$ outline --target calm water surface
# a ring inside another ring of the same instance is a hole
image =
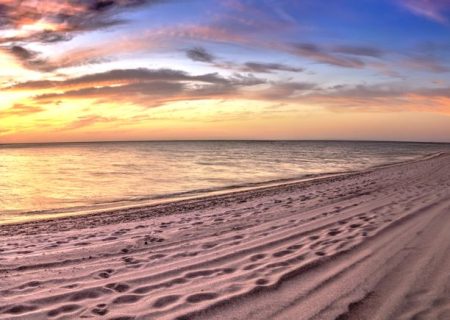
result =
[[[14,145],[0,145],[0,222],[23,219],[44,214],[54,214],[70,211],[84,210],[173,198],[183,196],[196,196],[232,187],[283,179],[297,179],[310,175],[363,169],[376,165],[416,158],[431,153],[449,150],[449,145],[439,144],[360,142],[307,142],[287,141],[269,142],[219,141],[193,142],[132,142]]]

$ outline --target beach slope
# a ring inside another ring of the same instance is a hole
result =
[[[12,225],[0,226],[0,319],[237,319],[450,319],[450,154],[439,154],[420,160],[370,169],[365,171],[258,189],[147,207],[123,209],[113,212]]]

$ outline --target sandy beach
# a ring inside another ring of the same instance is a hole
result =
[[[213,319],[450,319],[450,154],[438,154],[419,160],[375,168],[359,172],[319,178],[312,180],[154,206],[133,208],[92,215],[0,226],[0,319]]]

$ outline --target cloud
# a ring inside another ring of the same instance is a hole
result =
[[[384,53],[383,51],[375,47],[363,46],[341,45],[340,46],[336,46],[333,50],[334,52],[341,53],[358,56],[380,58]]]
[[[44,0],[40,1],[28,0],[17,1],[13,0],[1,0],[0,5],[0,50],[10,54],[25,68],[37,71],[50,72],[60,68],[103,62],[112,54],[138,50],[148,46],[150,42],[140,39],[122,40],[121,47],[111,43],[99,43],[90,48],[73,49],[60,55],[60,57],[51,59],[47,57],[41,57],[39,53],[28,49],[30,44],[36,43],[43,44],[51,44],[70,40],[75,36],[85,32],[96,31],[128,22],[117,18],[124,10],[167,2],[172,0],[58,0]]]
[[[37,95],[34,99],[37,101],[52,101],[55,99],[69,98],[86,99],[92,98],[103,99],[107,98],[110,99],[114,98],[116,99],[125,100],[129,99],[132,100],[135,95],[144,96],[148,99],[148,97],[159,97],[174,96],[180,94],[182,91],[184,86],[180,83],[162,82],[152,82],[150,83],[138,83],[115,86],[92,87],[74,90],[69,90],[59,93],[53,93]]]
[[[325,49],[318,46],[312,43],[295,43],[289,49],[293,54],[307,58],[308,58],[317,62],[331,65],[336,66],[348,68],[362,68],[366,65],[362,60],[354,57],[350,57],[343,55],[336,55],[329,52]]]
[[[152,29],[141,35],[134,36],[130,39],[121,39],[121,46],[111,42],[97,43],[93,47],[73,49],[65,52],[55,58],[35,57],[34,61],[22,61],[22,65],[29,69],[41,71],[54,71],[62,68],[102,62],[120,54],[152,49],[166,45],[170,47],[176,46],[180,39],[184,41],[196,40],[232,44],[238,44],[250,47],[285,52],[321,63],[348,68],[362,68],[367,66],[363,58],[381,57],[382,51],[375,48],[362,46],[338,46],[334,48],[320,47],[312,43],[299,43],[292,45],[279,42],[279,32],[291,31],[298,27],[297,23],[287,14],[283,4],[272,2],[266,2],[257,5],[253,2],[241,1],[221,1],[222,10],[211,18],[205,25],[184,23]],[[39,27],[40,20],[36,20],[37,30],[21,35],[5,41],[13,41],[12,46],[24,39],[21,45],[25,50],[30,42],[47,42],[52,43],[71,39],[73,35],[87,31],[96,30],[124,22],[116,19],[118,13],[130,7],[148,4],[154,4],[165,1],[133,1],[129,0],[103,1],[70,1],[58,7],[55,0],[47,0],[51,5],[39,14],[48,17],[64,13],[60,19],[46,19]],[[217,57],[201,47],[193,47],[186,50],[187,57],[194,61],[215,64],[216,67],[233,68],[241,71],[267,73],[278,71],[299,72],[301,68],[274,63],[250,61],[242,67],[227,63],[218,64]],[[29,23],[21,22],[23,27]]]
[[[415,46],[406,54],[404,59],[400,61],[400,65],[410,69],[414,69],[422,71],[437,73],[441,73],[450,72],[449,58],[448,53],[450,49],[450,43],[446,42],[424,41]]]
[[[246,74],[238,73],[226,78],[215,74],[192,75],[183,71],[167,69],[125,69],[111,71],[58,81],[32,81],[18,84],[6,90],[26,90],[38,92],[32,99],[36,105],[52,103],[69,99],[94,99],[97,104],[104,103],[132,104],[148,108],[159,107],[171,102],[210,99],[240,99],[262,101],[269,101],[299,105],[315,105],[339,112],[380,112],[423,111],[450,114],[450,88],[445,86],[419,89],[412,89],[397,83],[381,85],[345,85],[321,86],[315,83],[296,81],[270,81]],[[18,105],[3,112],[1,116],[24,115],[44,111],[40,108]],[[76,128],[96,122],[107,122],[105,119],[81,118],[70,128]],[[47,90],[40,94],[39,90]]]
[[[394,83],[382,85],[338,85],[326,88],[314,84],[288,83],[272,83],[271,87],[259,92],[252,97],[254,99],[268,99],[282,103],[293,103],[299,105],[303,105],[316,106],[321,108],[325,108],[334,112],[381,112],[385,113],[394,112],[426,112],[450,115],[450,87],[444,86],[437,88],[410,88],[403,86],[399,83]]]
[[[324,106],[335,111],[346,111],[387,112],[409,110],[414,110],[449,113],[450,88],[444,86],[440,88],[410,89],[398,84],[374,85],[337,85],[325,87],[310,82],[292,81],[269,81],[250,74],[236,73],[228,77],[223,77],[215,73],[194,75],[179,70],[165,69],[119,69],[100,73],[54,81],[45,80],[39,81],[30,81],[16,84],[2,90],[23,90],[38,93],[33,97],[35,104],[46,104],[67,99],[93,99],[100,103],[122,103],[139,105],[148,108],[161,106],[170,102],[203,99],[225,99],[232,98],[267,101],[274,101],[280,103],[292,103]],[[9,110],[7,114],[23,114],[43,111],[42,109],[16,106],[14,110]],[[88,123],[84,118],[79,124]]]
[[[443,73],[450,72],[450,67],[444,64],[437,59],[431,56],[416,56],[414,57],[409,57],[401,62],[402,65],[408,68],[431,72],[436,73]]]
[[[211,25],[183,24],[154,30],[157,35],[161,38],[165,38],[189,40],[197,40],[221,43],[246,43],[250,44],[254,43],[254,40],[241,33],[222,27]]]
[[[306,103],[319,105],[338,112],[394,112],[411,111],[430,112],[450,114],[450,87],[416,89],[403,87],[398,84],[388,84],[384,85],[367,85],[345,86],[338,86],[328,89],[317,90],[307,95],[301,97],[302,101]]]
[[[208,63],[216,67],[224,69],[228,69],[246,72],[259,73],[270,73],[274,71],[302,72],[305,69],[301,68],[288,66],[284,64],[276,63],[257,62],[251,61],[247,62],[243,64],[226,61],[221,61],[215,56],[202,47],[196,47],[190,49],[186,51],[187,57],[194,61],[198,61]]]
[[[53,81],[47,80],[22,82],[2,89],[10,91],[17,91],[36,92],[33,98],[35,102],[50,103],[64,99],[96,99],[100,101],[119,101],[152,106],[160,105],[170,101],[201,99],[208,97],[222,97],[234,94],[238,95],[240,90],[249,87],[265,84],[267,81],[248,74],[236,73],[229,77],[222,77],[215,73],[193,75],[179,70],[165,69],[119,69],[100,73],[87,75],[79,77]]]
[[[119,69],[98,73],[90,74],[74,78],[70,78],[65,80],[58,80],[52,81],[48,80],[30,81],[19,83],[3,89],[8,90],[46,90],[50,89],[55,90],[63,90],[69,88],[79,88],[127,84],[147,82],[158,81],[179,81],[199,82],[217,84],[229,84],[232,82],[236,83],[236,79],[227,79],[220,76],[216,73],[212,73],[199,75],[191,75],[183,71],[168,69],[151,69],[139,68],[137,69]]]
[[[250,74],[244,75],[239,73],[235,73],[230,79],[229,77],[230,84],[236,86],[236,85],[241,86],[253,86],[263,84],[265,84],[267,81],[263,79],[255,77],[254,75]]]
[[[251,72],[262,73],[270,73],[273,71],[280,71],[297,72],[301,72],[305,70],[302,68],[293,67],[282,64],[276,63],[272,63],[250,62],[246,62],[243,67],[243,70]]]
[[[220,14],[216,16],[213,25],[219,28],[224,28],[239,33],[272,32],[284,30],[291,30],[299,24],[295,18],[288,13],[285,6],[287,1],[261,1],[223,0],[219,2],[222,6]]]
[[[387,85],[362,85],[350,86],[340,85],[329,88],[332,90],[323,91],[325,96],[343,96],[349,98],[366,98],[393,97],[404,95],[408,90],[397,85],[389,84]]]
[[[287,19],[285,14],[278,14],[286,10],[274,12],[273,7],[281,8],[284,6],[272,1],[263,3],[247,1],[228,0],[220,2],[227,10],[218,14],[207,24],[202,25],[188,24],[179,25],[157,31],[169,38],[181,38],[185,40],[192,40],[243,45],[254,49],[258,48],[273,51],[284,52],[320,63],[347,68],[361,69],[368,66],[364,59],[371,58],[380,58],[384,55],[384,51],[376,47],[355,45],[321,46],[314,43],[285,43],[279,38],[280,32],[299,31],[299,26],[297,22],[292,21],[292,17]],[[217,67],[230,68],[236,68],[235,63],[218,62],[216,57],[201,47],[196,47],[187,51],[188,56],[191,60],[211,63],[215,63]],[[247,68],[256,72],[289,71],[297,67],[286,67],[274,64],[272,69],[261,65],[254,64],[251,60]]]
[[[160,35],[156,34],[143,34],[141,35],[131,36],[120,40],[120,45],[119,47],[115,41],[108,41],[98,42],[92,45],[68,50],[56,57],[45,61],[45,65],[41,66],[41,70],[46,71],[53,71],[62,68],[100,63],[112,60],[116,56],[123,54],[135,53],[143,51],[149,51],[161,49],[165,44],[165,39],[160,38]]]
[[[0,118],[4,118],[14,116],[26,116],[32,114],[38,113],[44,111],[44,109],[40,107],[36,106],[30,106],[22,104],[16,103],[18,104],[15,104],[11,107],[7,109],[0,110]]]
[[[450,6],[450,0],[398,0],[400,5],[401,5],[413,14],[424,17],[433,21],[443,24],[448,24],[449,20]]]
[[[40,70],[47,69],[47,60],[39,58],[39,53],[32,50],[26,49],[25,47],[17,45],[5,46],[7,47],[0,48],[4,52],[13,56],[19,63],[19,64],[28,69],[33,69]]]
[[[97,123],[104,123],[113,122],[119,120],[116,118],[109,118],[97,115],[87,115],[85,116],[81,116],[76,119],[78,120],[73,121],[67,125],[61,128],[60,130],[74,130],[93,125]]]
[[[302,95],[306,95],[318,87],[317,84],[306,82],[272,82],[269,87],[263,89],[254,93],[254,98],[262,100],[267,100],[288,101],[292,99],[295,99]]]
[[[194,61],[197,61],[210,63],[214,61],[215,57],[204,49],[205,48],[199,47],[193,47],[195,48],[188,49],[186,52],[187,57]]]
[[[18,2],[14,0],[3,0],[0,9],[0,29],[7,29],[12,30],[11,35],[0,40],[2,42],[16,42],[20,41],[31,42],[51,42],[64,41],[71,38],[74,34],[85,31],[96,30],[125,22],[116,18],[117,14],[124,10],[135,7],[154,4],[164,2],[163,0],[85,0],[81,1],[73,0],[45,0],[41,1],[25,0]]]
[[[106,57],[112,52],[107,48],[111,49],[110,46],[104,46],[97,48],[89,48],[72,50],[64,53],[58,58],[55,59],[43,58],[40,53],[26,48],[26,47],[17,45],[13,45],[0,47],[0,50],[14,57],[17,62],[23,67],[30,70],[44,72],[51,72],[60,68],[97,63],[108,60]],[[118,49],[115,53],[121,52]],[[125,47],[121,47],[122,51]]]
[[[26,49],[20,46],[11,46],[9,49],[12,54],[16,57],[21,60],[30,60],[35,58],[36,57],[36,53],[32,51]]]

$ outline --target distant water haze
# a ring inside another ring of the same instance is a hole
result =
[[[199,196],[227,190],[249,187],[265,183],[299,179],[321,174],[359,170],[378,165],[417,158],[432,153],[450,150],[450,146],[446,144],[379,142],[272,141],[176,141],[170,142],[125,142],[13,145],[0,145],[0,223],[21,220],[31,220],[36,218],[111,207],[163,201],[177,198]]]

